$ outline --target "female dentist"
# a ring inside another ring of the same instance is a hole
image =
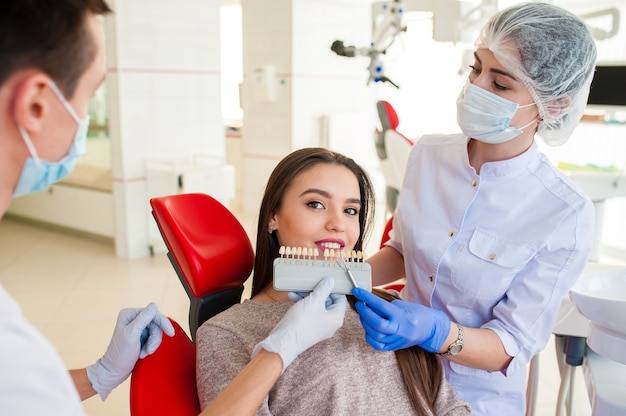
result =
[[[356,304],[369,343],[378,350],[397,350],[414,344],[441,354],[448,380],[461,398],[469,402],[475,415],[524,414],[527,364],[547,343],[562,300],[581,273],[592,247],[594,214],[591,201],[538,151],[534,138],[536,132],[550,145],[565,143],[579,121],[586,104],[596,58],[596,48],[589,30],[578,17],[554,5],[533,2],[516,4],[495,14],[484,26],[477,41],[471,73],[457,100],[457,119],[463,134],[423,136],[412,149],[389,243],[370,259],[376,286],[404,277],[408,280],[401,296],[408,301],[386,302],[358,288],[352,293],[362,301]]]

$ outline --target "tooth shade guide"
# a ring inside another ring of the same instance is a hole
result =
[[[280,258],[284,260],[289,260],[290,263],[295,264],[299,261],[306,261],[312,264],[316,261],[321,262],[326,262],[325,266],[330,267],[336,267],[336,261],[339,260],[344,261],[349,264],[351,268],[358,267],[359,263],[363,263],[364,257],[363,253],[361,251],[351,250],[338,250],[326,248],[323,251],[323,260],[319,259],[320,255],[319,249],[317,248],[281,246],[279,249]]]
[[[349,277],[350,273],[346,273],[346,267],[350,270],[358,286],[371,291],[371,267],[362,261],[363,255],[359,250],[343,251],[331,249],[323,249],[324,256],[320,259],[320,251],[317,247],[313,248],[301,247],[299,251],[297,247],[284,248],[286,253],[289,248],[289,257],[279,257],[274,260],[274,289],[281,291],[311,291],[324,276],[331,276],[335,281],[334,293],[349,294],[354,286]],[[345,267],[343,262],[345,259]]]
[[[279,254],[281,258],[296,260],[309,260],[313,261],[318,260],[320,253],[317,247],[313,248],[281,246],[279,249]],[[334,263],[336,258],[340,259],[352,264],[364,262],[365,256],[361,251],[351,250],[338,250],[325,248],[323,252],[324,261]]]

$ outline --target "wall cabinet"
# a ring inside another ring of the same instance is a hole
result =
[[[33,220],[112,239],[114,238],[113,208],[112,194],[108,192],[61,184],[55,184],[46,190],[14,199],[8,211],[9,214],[26,219]]]

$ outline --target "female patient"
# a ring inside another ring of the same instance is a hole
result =
[[[318,248],[321,253],[326,248],[345,250],[361,250],[369,230],[368,221],[373,215],[373,191],[367,174],[351,159],[323,148],[308,148],[293,152],[282,160],[274,170],[268,182],[260,209],[256,245],[257,251],[253,279],[252,298],[205,322],[197,331],[197,382],[200,401],[203,408],[213,400],[249,362],[256,345],[268,335],[292,305],[287,293],[273,290],[273,259],[279,257],[279,246]],[[458,398],[444,379],[441,365],[437,357],[419,348],[413,348],[392,352],[377,352],[366,343],[357,313],[348,308],[343,325],[332,338],[317,344],[300,354],[283,372],[257,411],[257,415],[356,414],[385,414],[390,411],[400,414],[466,415],[471,413],[469,406]]]

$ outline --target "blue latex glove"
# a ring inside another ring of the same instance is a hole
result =
[[[351,293],[360,301],[355,304],[360,317],[361,322],[365,330],[368,343],[378,350],[385,351],[393,351],[417,345],[429,352],[436,352],[441,349],[450,331],[450,320],[445,313],[416,303],[399,300],[389,302],[361,288],[354,288]]]
[[[111,341],[103,357],[94,364],[87,367],[87,373],[93,387],[104,401],[112,390],[128,378],[134,367],[137,360],[153,353],[161,343],[163,331],[169,336],[174,336],[174,329],[169,319],[159,312],[155,303],[150,303],[146,308],[132,308],[124,309],[119,312],[117,321]]]
[[[268,351],[278,353],[283,361],[283,372],[297,356],[310,347],[333,336],[337,329],[342,326],[347,305],[346,295],[331,294],[334,284],[334,279],[326,277],[320,281],[311,293],[291,306],[285,315],[272,331],[268,337],[255,346],[252,357],[262,348]],[[330,298],[332,302],[331,306],[326,306],[325,301]]]

